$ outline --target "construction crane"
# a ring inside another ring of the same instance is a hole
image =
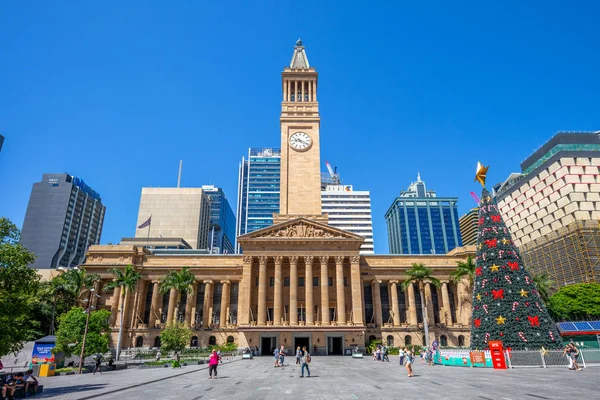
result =
[[[338,185],[341,184],[339,175],[337,172],[337,167],[335,167],[335,170],[333,169],[329,163],[329,162],[326,161],[326,166],[331,177],[332,182],[334,185]]]

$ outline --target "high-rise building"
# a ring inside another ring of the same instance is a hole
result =
[[[202,188],[208,197],[210,206],[210,227],[208,243],[208,248],[211,253],[215,254],[233,254],[235,251],[235,235],[236,237],[235,226],[236,222],[234,213],[222,189],[211,185],[203,185]]]
[[[4,140],[4,136],[0,134],[0,151],[1,151],[3,144]]]
[[[425,183],[418,174],[417,181],[412,183],[406,191],[402,191],[385,214],[388,230],[389,249],[391,254],[445,254],[457,247],[462,246],[458,217],[457,205],[458,197],[437,197],[435,191],[427,190]]]
[[[273,225],[273,213],[279,213],[281,153],[280,148],[249,148],[248,159],[242,158],[239,169],[238,191],[236,229],[237,236]]]
[[[504,182],[494,186],[495,198],[508,227],[526,265],[532,267],[535,272],[546,272],[560,286],[574,283],[600,281],[600,231],[598,222],[600,217],[600,132],[559,132],[521,163],[521,173],[512,173]]]
[[[339,174],[332,169],[327,162],[328,174],[322,174],[321,179],[321,195],[322,213],[328,215],[328,224],[333,227],[345,230],[365,237],[365,240],[361,246],[360,250],[360,254],[374,254],[374,250],[370,193],[369,191],[354,191],[352,185],[342,185]]]
[[[180,238],[184,240],[194,249],[205,249],[208,245],[208,239],[210,215],[210,203],[205,191],[200,188],[142,188],[142,191],[135,234],[135,238]]]
[[[34,183],[26,213],[20,240],[21,244],[37,256],[31,267],[38,269],[55,269],[59,267],[73,268],[83,263],[89,246],[100,242],[105,212],[106,208],[102,203],[100,195],[89,187],[82,179],[65,174],[44,174],[40,182]]]
[[[463,246],[472,245],[476,245],[477,241],[478,219],[478,214],[479,208],[477,207],[472,209],[467,213],[459,218],[459,224],[462,242]]]

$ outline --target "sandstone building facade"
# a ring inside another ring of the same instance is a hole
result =
[[[237,237],[244,255],[205,255],[177,249],[157,251],[145,246],[131,245],[92,246],[83,265],[87,271],[100,274],[103,280],[95,287],[102,296],[95,300],[97,308],[109,309],[115,342],[119,327],[120,294],[118,289],[111,293],[104,293],[101,287],[113,278],[108,269],[133,264],[143,274],[135,290],[124,297],[124,347],[156,347],[160,345],[159,334],[167,321],[180,320],[195,331],[190,346],[204,346],[234,341],[240,348],[256,347],[264,354],[271,354],[273,347],[281,345],[290,348],[305,345],[317,350],[317,354],[344,354],[355,347],[363,348],[371,339],[380,339],[389,345],[424,344],[421,302],[418,288],[411,285],[405,291],[402,285],[406,270],[416,262],[431,267],[443,284],[438,288],[426,283],[424,290],[428,311],[431,340],[438,339],[442,345],[469,346],[470,295],[466,282],[452,283],[448,278],[458,262],[475,253],[475,247],[459,247],[444,255],[359,255],[365,237],[328,225],[328,215],[321,212],[319,128],[320,122],[317,99],[318,73],[309,64],[304,47],[300,41],[295,46],[292,61],[282,74],[281,150],[281,194],[280,213],[273,216],[274,225]],[[160,281],[169,270],[178,270],[188,266],[196,278],[193,290],[185,295],[176,309],[178,293],[174,290],[162,296],[158,290]]]

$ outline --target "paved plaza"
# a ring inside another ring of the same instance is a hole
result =
[[[600,367],[590,367],[578,373],[562,368],[547,369],[535,368],[524,368],[501,371],[491,369],[435,366],[429,367],[416,363],[414,378],[408,378],[403,367],[399,367],[397,355],[388,363],[374,362],[369,358],[354,360],[348,357],[314,357],[311,366],[311,378],[299,379],[299,369],[293,365],[294,360],[290,357],[285,360],[293,362],[282,368],[273,368],[271,357],[261,357],[250,360],[235,359],[219,366],[219,379],[209,381],[207,366],[189,366],[178,369],[167,368],[151,369],[131,369],[94,375],[61,376],[41,379],[45,387],[44,393],[36,398],[85,399],[178,399],[187,400],[234,399],[238,400],[249,399],[384,399],[485,399],[489,400],[506,399],[562,399],[574,396],[579,399],[599,399],[600,393],[597,384],[600,380]]]

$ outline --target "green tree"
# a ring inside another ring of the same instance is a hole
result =
[[[179,322],[171,322],[166,325],[164,330],[160,333],[161,349],[168,352],[170,351],[181,352],[190,342],[193,333],[190,328]]]
[[[464,261],[457,262],[457,267],[450,275],[450,280],[456,283],[461,282],[466,276],[471,288],[474,281],[475,274],[475,270],[476,266],[472,256],[468,256],[466,260]]]
[[[410,268],[405,272],[406,278],[403,283],[403,286],[406,291],[412,283],[417,285],[419,290],[421,302],[423,321],[424,330],[426,341],[425,345],[429,348],[429,332],[426,299],[424,293],[424,288],[426,283],[431,283],[436,287],[440,287],[441,283],[438,279],[433,276],[432,269],[427,267],[422,264],[414,263],[411,268]]]
[[[75,268],[69,270],[53,279],[58,281],[57,284],[68,290],[72,294],[71,307],[79,304],[76,303],[81,302],[81,297],[84,291],[93,288],[94,284],[100,281],[101,277],[97,274],[87,274],[85,268]]]
[[[36,300],[40,278],[36,271],[28,267],[35,259],[35,255],[19,244],[20,232],[12,222],[6,218],[0,218],[0,356],[19,351],[24,346],[22,345],[40,335],[38,331],[39,323],[31,318]]]
[[[56,345],[52,352],[64,352],[66,357],[73,355],[79,355],[81,351],[87,315],[82,307],[76,307],[59,317],[59,327],[56,334]],[[110,311],[106,310],[98,310],[91,313],[89,322],[88,331],[86,338],[85,357],[98,353],[106,353],[109,349],[110,338],[108,321],[110,317]]]
[[[591,320],[600,318],[600,284],[592,283],[581,283],[562,287],[548,299],[548,310],[556,319],[565,320]]]
[[[113,290],[116,288],[120,288],[120,322],[116,353],[116,359],[119,360],[121,348],[123,328],[124,312],[124,304],[127,293],[134,291],[136,284],[141,277],[141,273],[136,270],[134,266],[128,264],[124,269],[114,268],[109,270],[114,276],[114,280],[104,285],[104,290],[107,291]]]
[[[195,281],[195,277],[188,267],[184,267],[181,271],[177,272],[172,270],[164,277],[160,283],[159,289],[160,293],[164,294],[170,292],[171,289],[175,289],[178,293],[176,307],[175,306],[176,312],[173,318],[174,321],[177,321],[177,316],[181,313],[180,306],[184,291],[188,297],[193,296],[193,285]],[[168,324],[173,321],[167,321]]]
[[[546,272],[541,272],[537,273],[534,269],[531,269],[532,277],[533,281],[540,296],[543,302],[547,305],[549,298],[549,293],[553,291],[555,286],[555,283],[549,276]]]

